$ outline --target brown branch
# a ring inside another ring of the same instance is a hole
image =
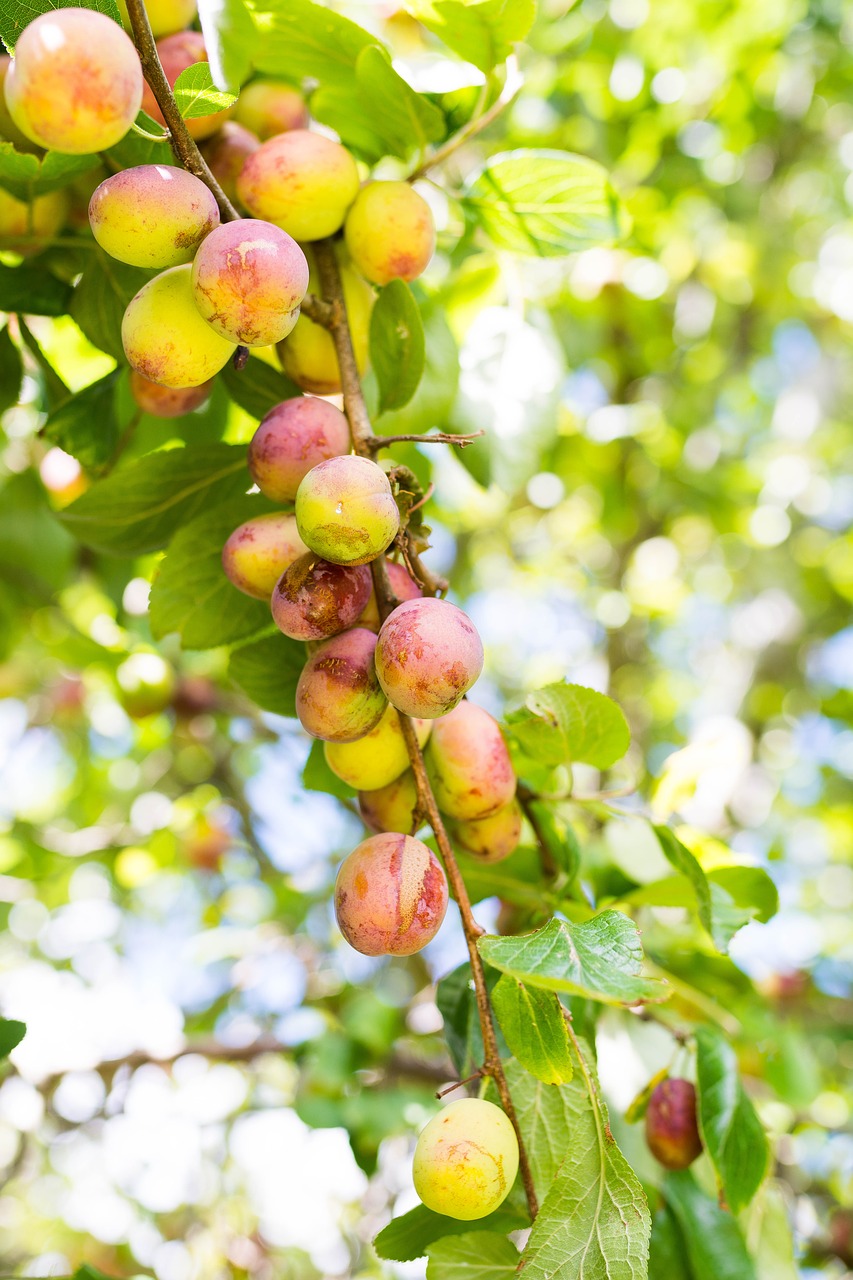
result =
[[[132,28],[133,37],[140,59],[144,76],[150,87],[163,115],[170,135],[169,140],[175,156],[186,170],[202,181],[211,191],[219,207],[222,221],[237,221],[240,216],[218,183],[190,134],[177,106],[173,92],[162,67],[143,0],[125,0]]]
[[[371,436],[368,442],[372,451],[376,452],[395,443],[403,442],[456,445],[463,448],[485,435],[485,430],[481,430],[467,434],[448,434],[443,432],[424,434],[403,434],[383,436]]]
[[[400,719],[412,769],[416,780],[419,805],[433,831],[444,862],[451,890],[460,912],[471,965],[478,1014],[484,1045],[483,1074],[492,1077],[502,1105],[516,1132],[519,1146],[519,1164],[531,1218],[538,1214],[538,1202],[526,1149],[498,1049],[496,1033],[483,967],[477,944],[484,931],[473,917],[470,899],[430,783],[412,720],[400,713]],[[333,245],[327,239],[314,245],[322,292],[333,308],[331,333],[336,349],[345,405],[356,453],[374,459],[373,433],[363,394],[347,318],[340,275]],[[385,619],[398,602],[389,583],[384,557],[380,557],[372,566],[380,617]]]
[[[424,176],[432,169],[442,164],[461,147],[490,125],[517,96],[523,83],[518,67],[517,59],[513,55],[506,62],[506,79],[500,94],[490,108],[481,115],[477,115],[436,151],[425,159],[407,178],[410,183]]]
[[[539,848],[542,871],[548,878],[553,880],[556,876],[558,869],[551,853],[540,822],[533,803],[535,796],[524,787],[519,787],[517,793],[518,800],[524,814],[534,834]]]

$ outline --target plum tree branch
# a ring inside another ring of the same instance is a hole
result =
[[[504,1109],[516,1132],[519,1146],[519,1164],[531,1218],[538,1214],[538,1201],[526,1149],[498,1048],[496,1032],[482,961],[477,944],[484,931],[473,916],[470,899],[429,780],[413,723],[409,717],[399,714],[411,766],[416,782],[420,809],[432,828],[444,862],[451,890],[460,912],[471,965],[478,1014],[484,1045],[483,1074],[492,1078]],[[340,274],[333,244],[329,239],[314,244],[322,294],[332,308],[331,335],[336,349],[346,413],[350,423],[354,448],[361,456],[374,459],[377,448],[363,394],[348,321]],[[380,616],[383,620],[399,602],[391,587],[383,556],[371,565]]]
[[[403,442],[456,445],[463,448],[485,435],[486,430],[482,429],[468,434],[450,434],[441,432],[424,434],[402,434],[383,436],[371,436],[369,442],[372,451],[376,452],[393,444]]]

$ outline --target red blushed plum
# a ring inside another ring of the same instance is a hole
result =
[[[669,1170],[680,1170],[687,1168],[702,1152],[702,1141],[698,1130],[695,1087],[689,1081],[678,1078],[667,1078],[654,1089],[647,1109],[645,1123],[647,1143],[654,1157]]]
[[[274,344],[290,333],[296,321],[296,313],[307,291],[309,272],[305,256],[296,242],[285,232],[270,223],[252,219],[241,219],[219,227],[208,235],[195,256],[192,276],[195,302],[200,313],[217,333],[235,343],[250,346],[266,346]]]
[[[515,795],[516,781],[509,754],[497,721],[484,709],[465,700],[435,725],[426,754],[426,762],[439,808],[449,816],[465,821],[483,819],[509,804]]]
[[[460,821],[448,819],[448,829],[455,843],[468,854],[480,861],[487,863],[496,863],[510,856],[519,845],[522,829],[522,814],[518,801],[513,801],[489,816],[475,820]]]
[[[235,353],[235,345],[218,335],[202,318],[193,300],[190,264],[167,269],[144,285],[127,306],[123,319],[121,332],[124,350],[130,366],[149,380],[170,388],[196,387],[212,378]]]
[[[261,492],[273,502],[293,501],[302,478],[317,464],[330,458],[348,454],[351,446],[349,425],[343,413],[328,402],[315,397],[293,397],[274,407],[261,422],[249,446],[248,464],[251,475]]]
[[[272,593],[271,608],[273,619],[284,635],[297,640],[310,641],[328,638],[351,627],[357,620],[371,589],[371,576],[368,566],[342,566],[333,564],[309,552],[293,563],[284,573]]]
[[[375,462],[360,456],[348,455],[332,458],[318,464],[301,481],[296,496],[295,509],[301,537],[313,551],[336,564],[365,564],[373,560],[389,546],[399,530],[400,516],[387,475]]]
[[[166,79],[173,88],[181,72],[194,65],[208,61],[203,35],[192,30],[179,32],[157,42],[157,49]],[[194,139],[201,140],[212,136],[228,119],[231,113],[230,109],[206,116],[186,120],[187,129]],[[146,82],[141,107],[152,119],[165,126],[165,121],[150,86]]]
[[[418,799],[416,783],[413,772],[409,770],[381,789],[359,792],[359,811],[366,826],[375,832],[403,832],[411,834],[421,825],[418,821]]]
[[[402,602],[423,597],[423,590],[415,581],[404,566],[389,560],[386,567],[391,586],[397,599]],[[381,620],[374,590],[372,592],[367,605],[359,621],[359,625],[378,632],[381,626]]]
[[[309,121],[309,112],[302,94],[290,85],[280,81],[260,79],[244,87],[235,110],[236,119],[263,140],[288,131],[307,128]]]
[[[39,149],[37,145],[27,138],[15,124],[6,105],[4,87],[6,76],[12,65],[12,58],[7,55],[0,55],[0,140],[11,141],[18,151],[38,153]]]
[[[181,417],[199,408],[208,400],[214,383],[212,379],[198,386],[189,388],[167,388],[148,380],[133,369],[130,375],[130,390],[136,404],[144,412],[161,419],[171,419]]]
[[[199,179],[181,169],[168,165],[145,165],[131,168],[110,176],[96,188],[89,203],[89,222],[96,241],[111,257],[134,266],[161,269],[191,262],[200,244],[220,223],[220,214],[213,195]]]
[[[246,161],[260,146],[260,140],[248,129],[236,122],[228,120],[216,134],[202,145],[202,151],[210,169],[228,198],[233,203],[238,203],[237,181]]]
[[[428,204],[406,181],[381,181],[369,183],[361,189],[347,216],[345,227],[346,244],[355,267],[366,279],[383,286],[394,279],[412,281],[421,275],[429,263],[435,248],[436,235],[432,214]]]
[[[119,25],[106,16],[89,9],[70,8],[44,13],[26,26],[16,43],[14,60],[5,78],[4,90],[7,107],[15,125],[32,141],[41,146],[69,154],[89,154],[103,151],[119,142],[134,122],[142,103],[143,81],[140,61],[135,47]]]
[[[475,627],[463,611],[447,601],[426,597],[405,602],[396,608],[385,621],[379,633],[376,660],[379,680],[390,702],[405,715],[435,720],[453,710],[480,675],[484,659],[483,646]]]
[[[376,636],[364,629],[354,628],[323,643],[309,658],[300,676],[296,693],[296,711],[303,728],[314,737],[333,742],[351,742],[367,734],[381,718],[387,703],[377,680],[374,661]]]
[[[341,864],[335,886],[335,909],[338,925],[344,937],[354,949],[368,956],[390,955],[407,956],[422,950],[436,935],[444,919],[448,902],[448,888],[444,872],[432,851],[419,840],[397,833],[385,833],[370,837],[357,847]]]
[[[276,585],[284,571],[307,550],[299,537],[294,516],[288,513],[273,513],[254,517],[237,528],[226,541],[222,556],[224,571],[234,586],[246,594],[259,599],[269,600]]]
[[[356,163],[348,151],[338,143],[320,134],[299,128],[271,138],[248,160],[238,181],[238,191],[241,201],[253,216],[270,220],[301,241],[311,241],[332,235],[343,225],[346,212],[359,191],[359,178]]]

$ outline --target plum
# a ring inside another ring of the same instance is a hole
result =
[[[220,223],[219,209],[209,189],[196,176],[170,165],[153,164],[133,167],[110,176],[96,188],[89,203],[89,222],[97,243],[115,259],[137,267],[166,268],[191,262],[202,242]]]
[[[390,702],[405,714],[421,718],[435,719],[451,712],[480,675],[484,658],[482,643],[474,625],[460,609],[447,601],[427,597],[407,601],[397,607],[384,622],[379,632],[376,661],[380,682]]]
[[[418,839],[399,833],[382,833],[366,839],[342,862],[336,881],[334,903],[338,925],[344,937],[354,949],[368,956],[390,955],[407,956],[422,950],[436,935],[444,919],[448,902],[448,887],[444,871],[432,851]]]
[[[291,638],[306,641],[328,638],[352,626],[357,620],[371,589],[371,576],[368,566],[344,566],[330,563],[309,551],[285,570],[272,593],[271,602],[272,616],[279,630]]]
[[[366,826],[374,832],[401,832],[413,834],[419,825],[417,785],[412,770],[407,770],[387,786],[375,790],[359,792],[358,800],[360,814]]]
[[[347,784],[360,791],[379,790],[392,782],[408,768],[409,758],[398,712],[388,704],[379,723],[366,735],[354,743],[327,743],[325,749],[326,760],[333,772]],[[416,736],[422,748],[426,744],[432,725],[430,721],[415,721]]]
[[[305,129],[295,129],[270,138],[247,161],[237,183],[240,200],[254,217],[266,219],[281,227],[299,241],[311,241],[332,235],[342,227],[348,209],[358,193],[359,181],[358,169],[352,156],[340,143]]]
[[[121,334],[125,353],[132,368],[151,381],[170,388],[186,388],[198,386],[213,377],[233,355],[236,345],[217,334],[200,315],[194,301],[191,280],[192,268],[189,264],[168,269],[144,285],[128,305],[123,318]]]
[[[448,1105],[430,1120],[419,1136],[414,1153],[413,1174],[415,1189],[424,1205],[435,1212],[463,1221],[479,1219],[493,1212],[506,1198],[515,1180],[519,1159],[518,1141],[512,1124],[503,1110],[485,1099],[464,1098]]]
[[[226,121],[216,133],[202,144],[201,150],[210,169],[225,194],[232,203],[238,203],[237,181],[246,161],[260,146],[260,141],[252,132],[240,124],[233,121]]]
[[[518,801],[514,800],[487,817],[473,820],[448,820],[448,830],[455,843],[464,851],[481,862],[490,863],[498,862],[510,856],[519,845],[522,829],[522,814]]]
[[[345,240],[354,266],[365,278],[377,285],[385,285],[395,278],[410,282],[420,276],[427,267],[435,249],[435,228],[429,204],[405,181],[381,181],[370,183],[362,188],[348,212],[345,225]]]
[[[135,402],[144,412],[161,419],[171,419],[183,416],[202,406],[209,398],[213,385],[213,379],[194,387],[186,388],[167,388],[148,380],[133,369],[130,375],[130,390]]]
[[[301,481],[297,491],[295,509],[301,537],[312,550],[335,564],[365,564],[374,559],[388,547],[399,530],[400,517],[387,475],[375,462],[355,454],[329,458],[313,467]]]
[[[235,109],[235,118],[263,141],[287,131],[306,129],[309,122],[309,113],[305,100],[299,91],[285,82],[269,79],[258,79],[244,87]]]
[[[668,1169],[679,1170],[687,1168],[702,1152],[702,1143],[698,1128],[696,1091],[692,1082],[679,1078],[667,1078],[655,1087],[650,1099],[645,1118],[646,1139],[650,1150],[657,1160]]]
[[[259,599],[270,600],[273,591],[285,570],[307,550],[299,537],[294,516],[290,513],[272,513],[254,517],[235,529],[226,542],[222,554],[224,571],[234,586],[246,594]]]
[[[296,711],[303,728],[314,737],[333,742],[352,742],[368,733],[379,722],[387,703],[376,677],[374,659],[376,636],[365,629],[353,628],[322,643],[310,656],[300,676],[296,693]]]
[[[335,406],[317,397],[305,396],[286,400],[269,411],[260,424],[249,445],[248,462],[250,473],[261,492],[272,501],[281,502],[293,501],[303,478],[315,465],[330,458],[350,453],[350,431],[347,419]]]
[[[463,701],[452,711],[436,723],[425,758],[428,771],[439,808],[451,817],[466,821],[486,818],[511,802],[516,792],[516,780],[509,754],[497,721],[484,709],[468,701]]]

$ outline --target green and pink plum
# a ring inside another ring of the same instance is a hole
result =
[[[299,91],[285,82],[268,79],[259,79],[244,87],[235,109],[235,118],[263,141],[288,131],[306,129],[309,122],[309,113],[305,100]]]
[[[424,1205],[434,1212],[463,1221],[472,1221],[486,1216],[499,1207],[511,1190],[518,1170],[519,1156],[518,1141],[511,1122],[504,1111],[486,1099],[464,1098],[448,1105],[430,1120],[419,1136],[414,1153],[413,1174],[415,1189]]]
[[[419,824],[417,787],[413,772],[409,769],[388,785],[380,789],[360,792],[358,801],[360,814],[366,826],[374,832],[403,832],[413,835]]]
[[[397,607],[384,622],[378,636],[376,660],[380,682],[390,702],[404,714],[421,718],[434,719],[447,715],[458,704],[480,675],[484,659],[483,646],[475,627],[465,613],[450,602],[429,597],[407,601]]]
[[[389,546],[399,530],[400,517],[387,475],[376,463],[355,454],[331,458],[314,466],[302,480],[297,491],[295,509],[301,538],[314,551],[335,564],[365,564],[373,560]]]
[[[192,23],[197,13],[197,0],[145,0],[145,7],[153,35],[157,38],[170,35],[187,27]],[[116,0],[126,29],[131,30],[125,0]]]
[[[684,1170],[697,1159],[703,1148],[697,1120],[697,1101],[695,1086],[684,1078],[667,1078],[657,1085],[651,1096],[645,1118],[646,1137],[649,1148],[659,1163],[671,1170]]]
[[[27,244],[27,240],[46,241],[55,236],[65,225],[69,210],[69,199],[67,191],[63,190],[36,197],[31,203],[23,202],[0,188],[0,249],[11,249],[25,257],[39,253],[45,247],[44,243]]]
[[[96,188],[89,203],[89,222],[97,243],[116,260],[139,267],[163,269],[191,262],[201,244],[220,223],[219,207],[209,189],[195,176],[174,166],[157,164],[133,167],[110,176]]]
[[[465,852],[479,861],[486,863],[500,862],[511,855],[519,845],[522,831],[522,814],[518,801],[514,800],[487,817],[471,820],[461,820],[447,819],[448,830],[455,843]]]
[[[262,420],[249,445],[248,466],[253,479],[262,493],[274,502],[289,502],[294,500],[301,481],[315,465],[332,458],[348,454],[351,446],[349,425],[343,413],[327,401],[314,397],[306,396],[289,399],[274,407]]]
[[[378,285],[385,285],[395,279],[412,281],[420,276],[429,264],[435,249],[435,227],[429,204],[405,181],[380,181],[370,183],[361,189],[347,215],[345,226],[345,241],[354,266],[366,279]]]
[[[423,590],[415,581],[404,566],[394,561],[389,561],[386,565],[387,574],[393,591],[399,602],[423,597]],[[359,620],[359,625],[367,627],[378,632],[381,626],[381,621],[375,591],[373,591],[364,612]]]
[[[464,821],[479,820],[490,816],[511,803],[516,793],[516,780],[508,750],[497,721],[485,709],[464,700],[451,712],[435,724],[425,759],[437,802],[443,813]]]
[[[192,66],[209,61],[203,37],[200,33],[190,30],[180,31],[157,42],[157,50],[167,80],[173,88],[182,72]],[[190,135],[198,141],[211,137],[231,116],[231,108],[205,116],[187,119],[186,124]],[[165,120],[151,88],[145,83],[141,107],[152,119],[165,126]]]
[[[192,272],[194,298],[200,313],[219,335],[237,344],[249,346],[269,346],[279,341],[292,331],[298,317],[298,308],[307,291],[309,272],[305,257],[300,247],[288,234],[272,224],[254,219],[241,219],[218,227],[208,235],[195,256]]]
[[[122,322],[122,339],[125,353],[132,368],[149,380],[170,388],[191,388],[209,381],[235,353],[236,345],[217,334],[200,315],[194,301],[190,264],[171,268],[148,282],[129,303]]]
[[[238,193],[242,203],[254,217],[266,219],[281,227],[299,241],[311,241],[332,235],[342,227],[348,209],[359,191],[359,177],[356,163],[348,151],[338,143],[320,134],[303,129],[295,129],[269,139],[248,159],[238,180]]]
[[[136,404],[144,412],[161,419],[174,419],[190,413],[201,407],[209,398],[213,385],[213,379],[192,388],[170,388],[151,382],[136,371],[132,369],[129,383],[131,393]]]
[[[357,847],[342,863],[336,880],[334,900],[337,922],[344,937],[354,949],[367,956],[391,955],[406,956],[419,952],[434,938],[442,924],[448,904],[448,888],[444,871],[432,851],[418,839],[400,833],[384,833],[370,837]]]
[[[238,527],[226,541],[222,555],[223,569],[233,585],[247,595],[269,601],[273,591],[282,575],[291,564],[307,551],[299,537],[294,516],[289,513],[272,513],[254,517]]]
[[[233,121],[227,121],[210,139],[203,143],[201,150],[210,169],[225,194],[232,203],[238,203],[237,181],[246,161],[261,146],[257,136],[240,124]]]
[[[326,760],[333,772],[342,780],[357,790],[365,792],[384,788],[405,772],[410,762],[398,712],[389,703],[378,723],[367,735],[353,743],[327,743],[325,747]],[[415,721],[415,730],[421,748],[426,744],[432,726],[430,721]]]
[[[15,125],[25,136],[42,147],[70,154],[93,154],[110,148],[123,138],[137,117],[143,98],[143,77],[137,50],[120,26],[107,16],[85,8],[63,8],[40,15],[25,27],[17,42],[13,63],[5,76],[4,91],[7,108]]]
[[[12,58],[7,55],[0,55],[0,140],[11,142],[18,151],[34,153],[38,153],[41,149],[19,129],[12,118],[6,104],[4,88],[5,80],[12,63]]]
[[[371,575],[367,565],[347,566],[330,563],[309,551],[290,565],[281,577],[272,593],[271,608],[273,619],[281,632],[292,639],[312,641],[328,638],[354,626],[371,591]]]
[[[379,722],[387,703],[377,680],[374,660],[376,636],[363,628],[353,628],[322,643],[310,656],[300,676],[296,693],[296,711],[303,728],[313,737],[332,742],[353,742],[367,734]]]

